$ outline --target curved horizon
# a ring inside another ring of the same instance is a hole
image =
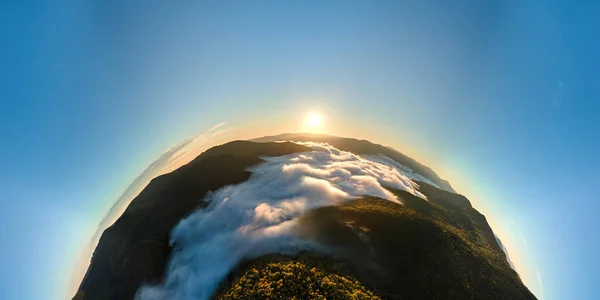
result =
[[[90,241],[90,247],[84,250],[81,261],[76,267],[69,293],[74,296],[92,259],[92,253],[97,244],[102,233],[119,218],[129,204],[146,186],[151,180],[161,175],[169,173],[187,164],[207,150],[218,145],[225,144],[238,140],[244,140],[262,142],[280,140],[293,140],[299,137],[330,137],[353,138],[323,133],[298,132],[294,133],[282,133],[249,138],[236,137],[230,140],[218,140],[208,143],[214,136],[227,131],[226,123],[218,123],[197,135],[187,139],[177,145],[170,148],[158,158],[150,163],[148,167],[132,182],[106,213]],[[523,265],[521,261],[518,267],[510,260],[510,253],[517,253],[518,256],[524,253],[518,253],[519,249],[516,245],[510,245],[508,249],[500,242],[502,250],[506,253],[508,262],[518,274],[530,274],[532,268],[537,273],[537,268],[530,264]],[[535,278],[539,281],[531,281],[531,278],[521,279],[540,298],[543,293],[541,279]],[[396,151],[403,152],[388,146],[384,146]],[[478,209],[476,204],[471,200],[474,207]],[[231,135],[236,133],[229,131]],[[493,230],[494,225],[490,224]],[[523,243],[520,247],[526,246]]]
[[[428,1],[337,1],[267,2],[227,1],[194,3],[66,1],[50,4],[43,1],[6,1],[0,4],[1,46],[0,132],[1,188],[0,232],[5,242],[0,249],[0,299],[63,299],[69,296],[89,257],[100,234],[152,178],[181,166],[208,147],[236,139],[248,139],[289,132],[305,132],[353,137],[394,148],[435,171],[482,213],[502,241],[523,282],[543,300],[600,298],[595,288],[600,262],[596,258],[600,243],[592,238],[600,229],[597,213],[600,207],[594,187],[600,178],[600,117],[600,100],[596,71],[600,68],[599,3],[556,0],[534,1],[460,1],[451,5]]]

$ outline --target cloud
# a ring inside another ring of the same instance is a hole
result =
[[[414,172],[411,168],[407,167],[388,157],[384,155],[379,154],[377,155],[367,155],[363,157],[373,161],[388,165],[396,169],[395,173],[396,172],[402,172],[406,176],[414,180],[425,182],[440,189],[446,190],[455,194],[454,190],[441,187],[430,179],[420,174]]]
[[[506,248],[499,238],[495,233],[494,236],[499,246],[505,255],[507,261],[512,269],[516,271],[516,267],[515,266],[511,260],[508,252]]]
[[[544,299],[544,293],[542,280],[541,276],[538,269],[537,271],[536,269],[536,273],[538,281],[538,282],[540,293],[540,299]]]
[[[224,129],[225,123],[220,123],[213,126],[201,133],[184,141],[177,145],[167,150],[157,159],[150,164],[121,194],[100,223],[90,242],[90,245],[84,249],[79,262],[73,276],[71,289],[73,294],[75,294],[89,266],[93,251],[96,247],[103,232],[119,218],[133,199],[145,188],[152,179],[158,176],[172,171],[186,164],[196,157],[205,150],[215,145],[215,138],[228,129]]]
[[[298,238],[296,234],[297,218],[307,211],[319,207],[337,204],[366,195],[378,196],[400,204],[396,196],[389,192],[385,187],[391,187],[405,190],[419,197],[426,198],[416,188],[416,184],[404,172],[393,165],[371,160],[351,153],[338,150],[326,144],[302,143],[311,147],[313,151],[277,157],[264,158],[265,162],[251,168],[252,176],[246,181],[237,185],[227,186],[207,195],[205,199],[209,204],[207,208],[195,212],[180,222],[172,231],[171,242],[175,249],[168,267],[166,279],[162,284],[154,286],[143,286],[138,292],[136,298],[144,300],[181,299],[209,299],[221,281],[242,259],[275,252],[292,253],[301,249],[324,250],[314,242]]]
[[[141,191],[154,178],[160,175],[168,173],[186,164],[205,150],[212,146],[211,139],[222,132],[220,128],[227,123],[219,123],[199,134],[182,142],[178,145],[167,150],[157,159],[150,164],[127,188],[111,208],[99,226],[97,234],[101,234],[105,228],[113,224],[122,213],[127,206]]]
[[[543,299],[543,288],[541,278],[538,271],[533,262],[534,258],[527,240],[520,227],[512,216],[508,214],[508,219],[510,223],[510,235],[504,236],[510,241],[512,238],[512,248],[506,247],[505,249],[512,253],[511,258],[514,259],[514,270],[516,271],[523,282],[539,299]],[[519,255],[514,255],[515,252]]]

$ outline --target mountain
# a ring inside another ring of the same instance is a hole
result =
[[[162,281],[172,249],[169,243],[170,232],[179,220],[205,205],[202,200],[207,193],[224,186],[245,181],[251,176],[247,168],[261,162],[260,156],[277,156],[310,150],[306,147],[291,143],[256,143],[244,141],[235,141],[227,144],[209,149],[191,162],[171,173],[160,176],[152,180],[148,185],[129,205],[121,217],[103,233],[95,250],[88,270],[79,288],[79,295],[83,295],[82,299],[88,300],[99,299],[133,299],[137,289],[142,284]]]
[[[289,298],[300,295],[300,299],[311,298],[310,292],[330,298],[347,295],[346,290],[356,291],[367,299],[536,299],[523,284],[509,264],[484,216],[477,212],[463,196],[441,190],[426,183],[420,182],[420,189],[427,197],[429,202],[404,191],[393,191],[405,203],[401,205],[383,199],[367,197],[338,206],[329,206],[314,210],[302,218],[303,234],[316,239],[334,249],[338,249],[334,255],[325,256],[314,253],[303,253],[299,255],[268,255],[244,262],[227,280],[227,285],[218,292],[219,297],[227,299],[257,299],[278,297]],[[341,276],[333,286],[323,285],[315,287],[312,283],[293,275],[286,278],[288,283],[272,288],[271,284],[278,281],[277,271],[283,273],[291,268],[295,273],[309,273],[308,278]],[[243,288],[262,284],[268,288]]]
[[[373,163],[390,158],[395,162],[384,161],[387,165],[400,168],[412,179],[418,191],[386,187],[394,201],[366,194],[358,199],[310,209],[297,219],[299,229],[295,232],[301,239],[315,241],[327,251],[307,249],[291,253],[267,253],[245,257],[222,281],[212,297],[249,299],[272,298],[308,298],[459,299],[535,299],[509,264],[485,217],[475,210],[464,196],[456,194],[448,183],[437,176],[431,169],[392,149],[366,141],[322,135],[285,134],[246,141],[235,141],[209,149],[188,164],[170,173],[157,177],[133,200],[119,219],[103,233],[75,299],[133,299],[142,285],[161,284],[167,276],[169,259],[175,254],[178,246],[171,243],[173,227],[196,211],[211,209],[206,197],[226,186],[236,186],[250,179],[255,165],[265,162],[265,157],[277,157],[314,151],[308,144],[275,141],[324,142],[342,151],[371,158]]]
[[[504,246],[501,241],[498,237],[499,236],[495,236],[497,242],[499,246],[505,255],[508,262],[511,267],[511,268],[515,269],[515,267],[508,254],[508,252],[506,248]]]
[[[442,179],[430,168],[419,163],[415,160],[391,148],[372,143],[366,140],[360,140],[352,138],[345,138],[322,134],[289,133],[272,136],[268,136],[254,139],[250,141],[261,142],[292,141],[299,142],[318,142],[327,143],[340,150],[362,155],[383,155],[410,169],[417,174],[421,175],[430,180],[439,187],[454,192],[454,191],[448,182]]]

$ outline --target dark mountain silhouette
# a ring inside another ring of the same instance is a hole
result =
[[[170,256],[169,234],[178,221],[205,205],[202,201],[207,192],[215,190],[223,186],[239,183],[249,179],[250,173],[246,169],[261,162],[260,156],[277,156],[310,150],[309,148],[292,143],[256,143],[245,141],[235,141],[208,150],[186,165],[172,172],[153,179],[148,185],[129,205],[121,217],[103,233],[95,250],[88,270],[79,288],[79,299],[91,300],[96,299],[133,299],[140,284],[158,282],[162,279]]]
[[[337,251],[326,254],[306,252],[295,256],[283,255],[270,255],[243,262],[224,281],[214,297],[221,298],[313,298],[356,297],[402,299],[535,299],[509,265],[484,216],[477,212],[463,196],[420,182],[419,190],[428,197],[427,201],[403,191],[392,190],[404,205],[372,197],[349,202],[339,206],[323,207],[307,213],[301,220],[304,236],[317,240]],[[289,142],[275,143],[271,141],[284,140],[326,142],[339,149],[359,154],[383,154],[410,168],[445,189],[451,190],[450,185],[435,174],[431,169],[392,149],[363,140],[313,135],[288,134],[246,141],[235,141],[209,149],[188,164],[170,173],[157,177],[133,200],[119,219],[103,233],[88,270],[74,299],[132,299],[142,283],[158,283],[164,278],[168,260],[172,251],[169,241],[170,232],[181,219],[206,205],[203,201],[206,194],[221,187],[242,182],[249,178],[248,167],[260,163],[263,156],[277,156],[311,150],[306,147]],[[288,274],[304,274],[309,281]]]
[[[284,255],[268,255],[242,263],[223,284],[216,297],[231,299],[291,298],[299,295],[301,299],[314,298],[346,298],[350,295],[365,299],[535,299],[534,295],[523,285],[517,274],[510,266],[484,216],[475,210],[467,199],[460,195],[441,190],[426,183],[420,182],[420,191],[428,197],[428,202],[405,191],[393,190],[404,205],[373,197],[350,201],[343,205],[318,208],[305,215],[301,221],[304,236],[318,240],[336,250],[328,255],[306,252],[296,256]],[[291,273],[301,273],[312,280],[287,276],[284,284],[276,284],[281,277]]]

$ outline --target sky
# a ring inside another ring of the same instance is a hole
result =
[[[600,84],[598,74],[600,67],[600,5],[594,1],[376,1],[252,1],[158,2],[160,1],[1,1],[0,6],[0,214],[0,299],[70,299],[72,274],[106,214],[133,181],[158,158],[184,141],[222,122],[229,131],[220,139],[254,137],[304,129],[306,115],[316,112],[322,116],[321,132],[363,138],[389,145],[430,166],[481,211],[502,240],[526,285],[541,299],[599,299],[600,240],[595,239],[600,228],[595,184],[600,180]]]

